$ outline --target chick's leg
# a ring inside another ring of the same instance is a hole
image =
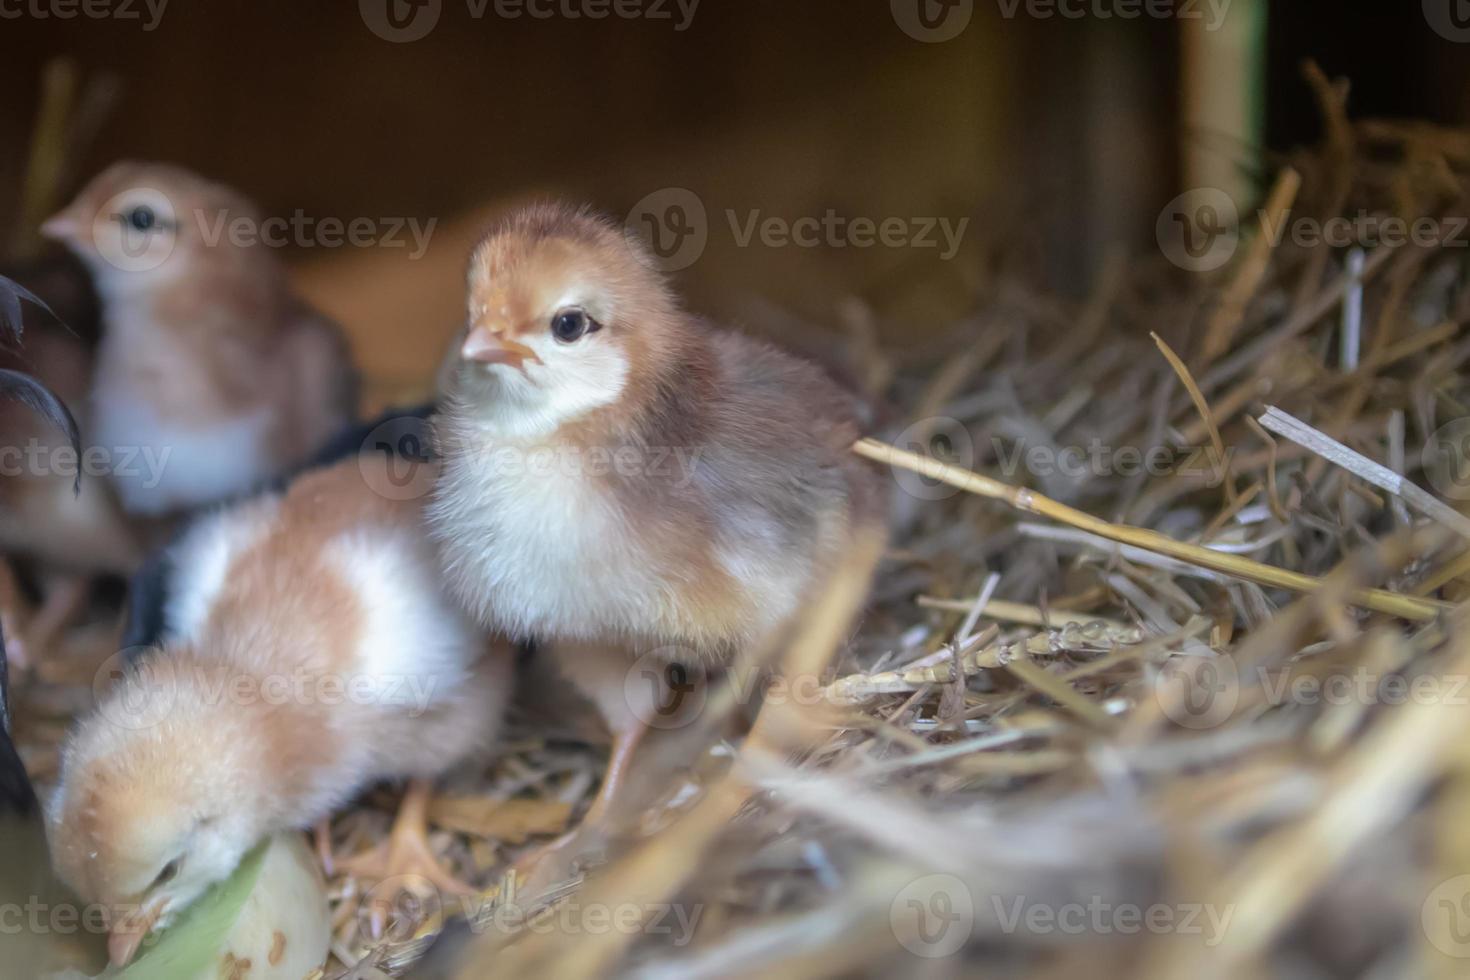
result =
[[[619,792],[624,785],[637,749],[649,729],[646,724],[637,723],[614,736],[607,769],[599,790],[582,821],[551,842],[523,856],[515,864],[515,871],[525,887],[534,892],[572,875],[572,865],[579,856],[579,843],[605,839],[615,827]]]
[[[388,840],[362,854],[340,863],[344,871],[367,878],[385,879],[418,877],[426,880],[443,895],[471,895],[478,890],[461,881],[446,869],[435,855],[429,840],[428,806],[432,796],[432,785],[428,780],[416,779],[411,782],[401,803]]]
[[[46,583],[47,591],[41,606],[35,613],[25,630],[25,642],[34,658],[44,658],[72,624],[90,596],[92,582],[86,575],[66,574],[57,576]]]
[[[633,758],[639,745],[650,728],[641,721],[634,724],[628,729],[614,736],[606,772],[600,787],[583,820],[583,825],[601,828],[607,823],[613,813],[617,796],[625,781]]]

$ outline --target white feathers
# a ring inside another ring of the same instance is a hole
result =
[[[577,467],[569,455],[548,447],[544,465],[531,460],[538,450],[489,443],[481,451],[458,451],[449,455],[428,512],[430,524],[438,538],[448,584],[482,622],[524,637],[553,627],[557,635],[597,639],[626,632],[662,615],[659,583],[649,572],[656,560],[641,548],[617,510]],[[597,587],[581,587],[591,579]],[[599,574],[616,568],[617,575]]]
[[[280,498],[273,494],[207,517],[196,523],[174,547],[170,555],[173,572],[164,614],[168,634],[184,642],[194,640],[226,584],[230,565],[239,555],[258,544],[272,529],[272,523],[279,510]]]
[[[125,509],[133,513],[153,515],[210,504],[250,491],[274,475],[275,459],[267,441],[278,412],[269,405],[217,420],[203,420],[161,411],[157,402],[160,392],[147,389],[124,366],[113,363],[104,344],[94,394],[93,443],[107,453],[109,475]],[[177,370],[189,369],[182,357],[172,365]],[[187,383],[186,379],[174,377],[174,383]]]
[[[375,685],[373,696],[385,705],[396,705],[422,714],[435,699],[445,699],[465,681],[482,641],[482,633],[444,593],[432,545],[418,527],[395,533],[377,529],[370,533],[352,532],[328,543],[324,550],[327,562],[351,585],[364,615],[354,669]]]

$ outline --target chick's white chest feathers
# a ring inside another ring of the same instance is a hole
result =
[[[143,514],[157,514],[213,502],[246,492],[274,473],[275,456],[270,443],[278,413],[268,401],[245,408],[216,406],[210,380],[188,353],[177,348],[157,325],[147,321],[151,314],[145,304],[116,304],[109,312],[108,335],[99,354],[93,399],[93,444],[106,452],[109,474],[127,511]]]
[[[428,511],[431,528],[439,544],[449,587],[478,620],[520,637],[556,635],[591,639],[634,630],[660,615],[661,589],[639,540],[597,479],[578,472],[569,453],[510,447],[451,453]]]
[[[776,517],[744,502],[715,500],[700,486],[712,477],[700,472],[696,449],[656,464],[650,452],[633,453],[637,465],[659,470],[663,475],[612,482],[597,472],[596,449],[503,447],[475,452],[450,452],[428,513],[430,527],[439,544],[449,588],[479,621],[521,638],[630,642],[641,650],[681,647],[680,658],[718,656],[757,638],[788,617],[802,597],[813,568],[812,556],[792,548]]]
[[[268,407],[202,428],[164,417],[150,400],[128,386],[100,383],[95,393],[96,417],[93,442],[108,453],[110,475],[124,507],[133,513],[154,515],[214,502],[248,491],[274,471],[268,437],[274,420]]]

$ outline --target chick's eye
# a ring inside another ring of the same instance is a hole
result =
[[[582,310],[564,310],[555,315],[552,321],[551,327],[554,338],[564,343],[572,343],[588,333],[596,331],[600,325]]]
[[[164,866],[155,879],[151,887],[155,888],[166,884],[174,879],[179,872],[182,863],[182,859],[174,859]]]
[[[154,227],[157,222],[157,218],[153,210],[146,206],[139,205],[131,209],[126,215],[126,219],[133,228],[139,231],[147,231]]]

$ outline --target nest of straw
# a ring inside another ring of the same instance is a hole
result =
[[[701,713],[644,762],[640,803],[581,873],[533,896],[502,871],[511,857],[575,821],[596,784],[599,750],[524,721],[490,772],[467,774],[435,801],[436,842],[459,874],[486,887],[478,899],[400,903],[387,927],[362,912],[371,883],[333,876],[337,961],[324,975],[593,976],[622,973],[648,977],[911,975],[1202,977],[1462,977],[1470,947],[1470,630],[1460,609],[1470,574],[1470,523],[1462,514],[1470,288],[1462,220],[1470,191],[1470,134],[1415,124],[1347,121],[1343,89],[1316,78],[1329,132],[1325,146],[1276,163],[1260,220],[1243,221],[1236,258],[1213,273],[1187,273],[1157,258],[1108,262],[1085,303],[1063,302],[999,272],[977,281],[974,309],[934,344],[898,355],[858,337],[856,369],[901,410],[903,432],[853,448],[895,471],[902,516],[886,550],[859,541],[845,572],[786,641],[708,682]],[[1277,222],[1363,212],[1438,230],[1437,240],[1341,248],[1264,233]],[[390,794],[335,819],[332,850],[355,853],[387,835]],[[44,776],[54,725],[30,724],[26,749]],[[465,919],[451,958],[429,940],[452,919]]]

